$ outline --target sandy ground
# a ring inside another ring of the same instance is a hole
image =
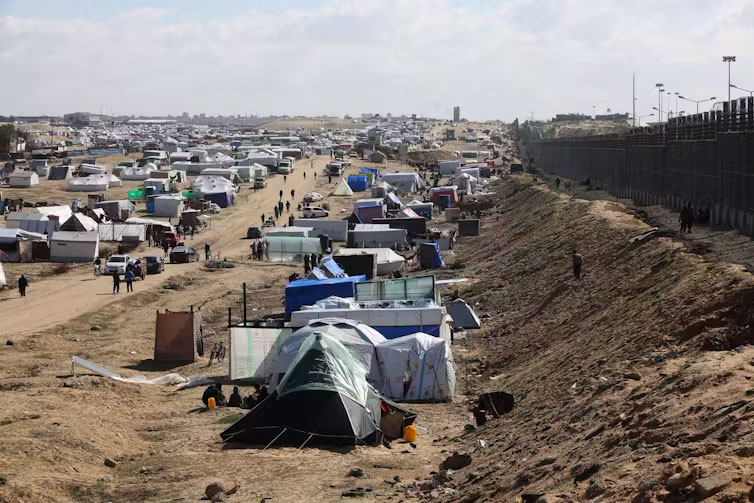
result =
[[[241,314],[241,282],[247,282],[249,314],[254,317],[281,312],[285,279],[302,266],[265,264],[248,260],[247,226],[259,224],[261,212],[270,214],[283,189],[285,202],[294,188],[293,208],[308,190],[328,195],[339,179],[328,180],[321,172],[329,156],[300,161],[293,175],[270,177],[268,187],[256,193],[244,186],[235,206],[212,218],[212,227],[188,242],[201,251],[205,242],[235,265],[234,269],[209,270],[201,263],[167,265],[165,272],[135,283],[135,293],[112,295],[110,278],[94,279],[87,264],[48,277],[48,264],[27,264],[40,279],[32,282],[25,299],[19,299],[16,289],[3,292],[0,302],[0,338],[14,340],[14,346],[0,345],[0,449],[7,454],[0,459],[0,475],[6,483],[0,490],[0,502],[198,501],[206,485],[215,480],[240,483],[240,490],[230,501],[259,501],[265,496],[281,502],[328,502],[340,499],[342,491],[358,487],[368,488],[366,502],[402,498],[405,488],[437,468],[451,439],[462,435],[469,418],[461,385],[453,404],[412,404],[419,413],[420,438],[415,448],[396,441],[391,449],[358,447],[349,451],[312,449],[272,449],[262,452],[252,449],[225,449],[218,435],[241,411],[226,408],[203,413],[200,400],[202,388],[178,392],[169,387],[125,384],[78,371],[72,376],[70,358],[78,354],[123,375],[143,374],[154,378],[169,371],[225,379],[228,361],[207,366],[208,353],[196,363],[175,368],[152,363],[155,310],[185,310],[192,306],[202,311],[206,348],[225,338],[228,306],[235,321]],[[353,201],[369,193],[358,193],[352,197],[327,198],[334,218],[344,218]],[[357,172],[360,166],[374,165],[353,159],[344,176]],[[385,171],[404,171],[408,167],[393,162],[379,167]],[[367,476],[357,479],[347,476],[349,469],[361,467]],[[44,186],[33,195],[43,199],[54,189]],[[116,460],[116,468],[105,467],[104,458]],[[13,266],[13,275],[23,271],[24,263]],[[254,388],[244,387],[242,393],[250,393]],[[461,351],[455,361],[465,361]]]

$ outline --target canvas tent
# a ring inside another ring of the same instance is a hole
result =
[[[198,358],[197,345],[200,335],[201,311],[177,312],[170,312],[166,310],[164,313],[157,312],[155,332],[154,360],[161,362],[193,362]]]
[[[37,185],[39,184],[39,177],[37,173],[32,171],[13,171],[8,177],[8,183],[11,188],[25,188]]]
[[[341,179],[341,180],[333,191],[331,195],[338,196],[351,196],[355,193],[353,191],[345,179]]]
[[[277,382],[278,376],[286,373],[288,369],[306,340],[313,334],[318,332],[328,334],[340,342],[349,352],[354,359],[366,369],[366,377],[368,382],[379,390],[382,386],[383,379],[376,347],[387,340],[378,332],[365,325],[343,319],[333,318],[327,318],[320,320],[315,320],[308,325],[298,329],[294,332],[281,344],[270,370],[270,376],[275,376],[273,382]]]
[[[397,401],[450,401],[455,393],[455,367],[449,343],[442,339],[419,332],[383,342],[377,346],[378,357],[382,366],[385,383],[381,391],[387,397]]]
[[[51,166],[48,177],[48,180],[67,180],[72,178],[72,167],[69,165],[59,165],[55,166]]]
[[[382,440],[379,426],[381,415],[379,394],[366,382],[366,370],[354,359],[343,345],[331,336],[315,332],[305,341],[281,382],[272,394],[221,434],[223,440],[263,446],[278,445],[293,445],[300,448],[306,445],[351,445],[362,443],[377,445]]]
[[[77,232],[55,231],[50,239],[50,260],[53,262],[92,262],[95,257],[99,255],[99,236],[97,232]]]
[[[402,269],[405,265],[405,258],[389,248],[339,248],[332,253],[336,263],[340,257],[349,256],[371,254],[375,255],[377,264],[376,275],[386,275]]]

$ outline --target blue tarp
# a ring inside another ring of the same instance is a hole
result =
[[[318,267],[314,267],[311,272],[315,277],[316,279],[320,279],[320,280],[328,278],[327,274],[321,269]]]
[[[442,194],[439,197],[439,206],[443,209],[450,208],[452,203],[450,195]]]
[[[421,268],[425,269],[440,268],[445,266],[444,262],[440,253],[439,245],[434,242],[429,243],[421,243],[418,254]]]
[[[359,173],[372,174],[374,175],[375,180],[381,176],[379,169],[375,168],[365,167],[360,167],[359,172]]]
[[[303,279],[294,281],[288,284],[285,289],[285,314],[286,318],[290,318],[290,313],[300,310],[301,306],[312,305],[318,301],[331,296],[345,297],[346,298],[354,296],[354,283],[365,281],[366,277],[365,275],[354,276],[341,278],[333,278],[321,280],[311,280]]]
[[[330,276],[335,277],[345,277],[347,276],[344,270],[330,257],[325,257],[322,261],[319,266],[321,268],[325,270]]]
[[[233,193],[220,192],[219,193],[207,194],[203,194],[203,198],[208,201],[214,202],[221,208],[225,208],[235,204],[235,199]]]
[[[357,217],[361,223],[367,224],[372,223],[373,219],[378,218],[385,218],[384,205],[374,205],[372,206],[361,206],[356,208],[355,212]]]
[[[432,208],[431,204],[426,206],[407,206],[419,215],[424,217],[430,220],[432,219]]]
[[[354,191],[366,191],[370,186],[368,177],[364,175],[349,175],[347,181],[349,187]]]

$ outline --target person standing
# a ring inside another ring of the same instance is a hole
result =
[[[283,194],[283,190],[281,189],[279,192],[279,196],[281,202],[282,200]]]
[[[120,278],[118,272],[116,271],[112,273],[113,283],[113,294],[118,293],[119,293]]]
[[[311,269],[310,258],[309,254],[304,254],[304,276],[308,275]]]
[[[124,279],[125,279],[127,286],[127,292],[133,292],[133,282],[135,278],[134,274],[132,269],[130,269],[126,271]]]
[[[556,187],[556,190],[560,190],[559,189],[561,181],[559,177],[556,177],[555,183]]]
[[[284,183],[287,183],[287,175],[284,174]]]
[[[170,248],[169,243],[166,239],[164,242],[163,240],[163,245],[162,245],[164,252],[164,257],[167,258],[169,249]]]
[[[26,296],[26,290],[28,286],[28,281],[23,274],[22,274],[20,278],[18,280],[18,287],[20,294],[21,298]]]
[[[209,243],[205,243],[204,248],[205,256],[205,260],[209,260],[210,258],[211,252],[211,248]]]
[[[572,253],[573,271],[573,275],[576,280],[581,280],[581,275],[583,263],[583,257],[578,253],[576,249],[573,249]]]

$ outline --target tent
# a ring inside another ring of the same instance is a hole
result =
[[[200,337],[201,312],[197,311],[181,312],[170,312],[166,310],[164,313],[157,312],[155,332],[154,360],[162,362],[194,362],[198,358],[197,349],[197,342]]]
[[[386,341],[377,346],[377,352],[382,369],[385,383],[381,391],[386,397],[399,401],[450,401],[455,393],[455,367],[449,343],[442,339],[420,332]]]
[[[366,371],[337,339],[322,333],[313,333],[303,344],[279,385],[271,395],[221,434],[224,441],[241,442],[259,446],[288,445],[299,447],[306,445],[352,445],[360,443],[378,445],[382,439],[379,424],[381,415],[379,394],[366,382]]]
[[[290,282],[285,289],[285,316],[289,318],[292,312],[300,310],[302,306],[308,306],[312,305],[318,301],[333,295],[344,297],[353,297],[353,284],[365,280],[365,276],[356,276],[352,277],[330,278],[322,280],[313,280],[303,279]]]
[[[386,275],[402,269],[405,265],[405,258],[389,248],[338,248],[333,253],[333,257],[337,262],[340,257],[349,256],[371,254],[375,255],[377,266],[376,275]]]
[[[7,286],[7,282],[5,274],[3,269],[2,262],[0,262],[0,290],[1,290]]]
[[[303,262],[303,258],[304,254],[322,254],[321,243],[319,239],[315,238],[292,236],[265,236],[265,260],[273,262]]]
[[[55,166],[51,166],[48,177],[48,180],[67,180],[72,178],[72,167],[69,165],[59,165]]]
[[[481,321],[472,308],[462,299],[456,299],[446,306],[448,313],[453,318],[453,328],[470,328],[479,329],[481,326]]]
[[[53,262],[87,262],[91,263],[99,254],[99,236],[98,232],[77,232],[55,231],[50,239],[50,260]]]
[[[368,178],[366,175],[349,175],[347,181],[348,185],[354,192],[359,191],[366,191],[370,186]]]
[[[223,208],[233,205],[235,202],[235,187],[233,183],[222,176],[212,175],[201,175],[196,177],[192,184],[192,190],[201,198],[214,202]]]
[[[341,179],[341,180],[333,191],[331,195],[338,196],[352,196],[354,192],[346,181],[345,179]]]
[[[161,217],[180,217],[184,210],[184,204],[182,196],[178,195],[163,195],[154,197],[154,215]]]
[[[440,249],[438,244],[434,242],[430,242],[428,243],[420,243],[420,245],[418,253],[420,265],[422,269],[440,268],[445,266],[444,262],[440,253]]]
[[[8,174],[8,183],[11,188],[25,188],[37,185],[40,183],[38,173],[31,171],[22,171],[18,170]]]
[[[282,344],[269,371],[271,376],[285,374],[304,343],[313,333],[324,333],[331,336],[340,342],[349,352],[354,359],[366,369],[366,380],[379,390],[382,386],[383,380],[378,356],[376,350],[377,345],[388,340],[375,330],[365,325],[345,319],[333,318],[326,318],[319,320],[314,320],[306,326],[298,329],[289,336]]]
[[[98,232],[98,223],[92,218],[81,213],[75,213],[70,218],[60,225],[59,230],[62,231],[87,232]]]
[[[391,193],[394,189],[388,183],[384,182],[380,182],[376,184],[371,188],[371,196],[374,198],[382,198],[386,197],[388,193]]]

